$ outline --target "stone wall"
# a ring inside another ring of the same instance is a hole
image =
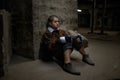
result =
[[[13,54],[18,54],[26,57],[35,58],[37,59],[38,57],[39,47],[41,36],[45,30],[46,21],[49,16],[52,15],[56,15],[58,16],[64,21],[62,25],[61,24],[62,28],[67,29],[73,29],[77,27],[77,0],[16,0],[11,0],[7,6],[8,11],[11,13],[11,26],[10,24],[12,34],[11,39],[12,37],[12,48]]]
[[[77,0],[34,0],[32,1],[33,5],[33,9],[32,7],[33,11],[33,30],[34,48],[35,57],[37,58],[38,57],[39,47],[41,36],[44,31],[45,31],[45,27],[47,19],[50,15],[56,15],[58,16],[64,21],[62,25],[63,27],[61,28],[68,29],[73,29],[77,27]]]
[[[7,11],[3,10],[0,10],[0,18],[1,16],[0,23],[2,24],[0,30],[0,75],[3,73],[5,73],[6,75],[7,71],[6,72],[7,68],[9,61],[10,57],[9,57],[11,54],[11,44],[10,29],[10,15]]]

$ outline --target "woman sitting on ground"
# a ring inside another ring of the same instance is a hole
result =
[[[78,51],[80,52],[78,53],[81,53],[83,57],[82,60],[84,62],[90,65],[94,65],[93,61],[92,61],[87,53],[86,53],[82,44],[82,40],[80,35],[76,35],[73,37],[69,36],[66,31],[59,28],[60,27],[59,18],[55,15],[53,15],[48,18],[46,29],[47,28],[45,33],[43,35],[41,41],[40,47],[42,51],[40,54],[42,53],[45,56],[43,57],[47,59],[49,58],[53,58],[53,57],[57,59],[59,61],[57,62],[62,62],[61,67],[62,65],[63,70],[72,74],[79,75],[80,75],[80,72],[75,70],[74,69],[72,66],[70,58],[70,56],[73,50],[74,49]],[[41,58],[41,55],[40,56]]]

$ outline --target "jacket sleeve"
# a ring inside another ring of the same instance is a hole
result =
[[[50,36],[46,33],[45,32],[42,36],[41,41],[42,46],[45,46],[47,49],[50,43]]]
[[[57,41],[57,38],[53,35],[50,33],[44,33],[41,40],[42,47],[43,45],[45,49],[50,51],[53,50],[55,45]]]

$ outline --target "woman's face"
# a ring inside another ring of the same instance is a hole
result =
[[[52,28],[56,29],[60,26],[59,21],[59,19],[55,17],[54,16],[53,21],[52,20],[49,24]]]

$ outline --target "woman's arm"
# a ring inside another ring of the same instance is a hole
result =
[[[56,36],[53,34],[49,32],[48,33],[44,33],[42,37],[41,42],[44,46],[46,48],[48,49],[46,50],[51,50],[49,51],[54,50],[55,45],[56,45],[58,40]]]

